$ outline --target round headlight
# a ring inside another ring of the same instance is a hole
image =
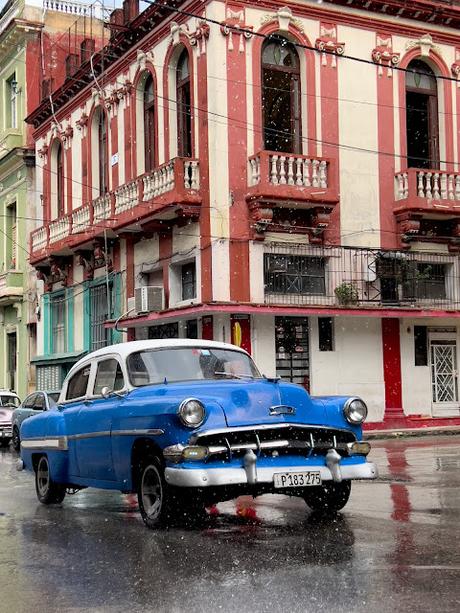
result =
[[[178,414],[180,419],[184,425],[191,428],[195,428],[201,425],[205,418],[205,409],[203,405],[200,401],[196,399],[191,398],[183,401],[180,405],[178,410]]]
[[[355,425],[361,424],[366,419],[368,412],[366,404],[359,398],[350,398],[345,404],[343,409],[344,415],[347,421],[352,424]]]

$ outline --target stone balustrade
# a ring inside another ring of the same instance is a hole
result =
[[[32,252],[37,252],[41,250],[46,248],[48,240],[48,236],[47,227],[43,226],[35,230],[31,233],[31,248]]]
[[[460,173],[437,170],[413,169],[408,169],[395,174],[395,200],[400,201],[415,197],[424,199],[428,201],[436,200],[456,201],[460,201]]]
[[[115,191],[115,215],[126,211],[132,209],[137,206],[139,202],[138,187],[138,180],[125,184]]]
[[[106,193],[93,201],[93,223],[97,223],[101,222],[106,221],[111,218],[111,202],[112,202],[110,193]]]
[[[90,218],[91,214],[90,205],[89,203],[72,212],[72,234],[77,234],[85,231],[89,228],[91,224]]]
[[[49,243],[55,243],[69,236],[71,227],[71,221],[70,216],[66,215],[54,221],[49,224]]]
[[[132,210],[140,218],[151,215],[155,208],[172,207],[176,210],[178,202],[185,202],[188,208],[186,214],[195,215],[200,202],[199,190],[200,182],[199,161],[190,159],[176,158],[143,176],[119,187],[113,192],[109,192],[82,206],[72,212],[31,233],[31,260],[39,260],[46,256],[45,252],[51,245],[67,239],[67,248],[76,249],[83,238],[78,235],[85,233],[85,241],[91,233],[96,237],[106,225],[114,229],[121,228],[130,223],[132,218]],[[145,201],[153,201],[150,206],[145,206]]]
[[[309,188],[328,189],[328,162],[324,159],[294,154],[288,154],[269,152],[263,151],[249,159],[249,186],[255,186],[262,182],[264,177],[273,185],[279,185],[296,186],[302,188]]]

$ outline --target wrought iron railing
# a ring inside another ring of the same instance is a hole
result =
[[[285,243],[271,243],[266,245],[264,256],[264,286],[265,304],[337,306],[344,307],[381,307],[453,309],[460,309],[460,257],[455,254],[439,254],[428,252],[413,252],[347,247],[332,247]]]

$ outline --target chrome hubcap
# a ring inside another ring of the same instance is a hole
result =
[[[150,519],[155,519],[160,513],[162,505],[162,487],[160,475],[156,467],[151,465],[146,467],[143,473],[141,487],[141,495],[143,507],[146,514]]]
[[[47,494],[49,487],[49,469],[47,460],[44,458],[42,458],[39,463],[37,471],[37,485],[40,496],[44,496]]]

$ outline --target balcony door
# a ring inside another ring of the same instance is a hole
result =
[[[406,121],[407,143],[407,159],[408,167],[438,169],[439,165],[439,133],[437,83],[435,75],[431,68],[424,62],[420,60],[414,60],[409,63],[406,75]]]
[[[290,153],[301,153],[301,109],[300,66],[299,57],[295,48],[288,40],[282,37],[278,37],[274,40],[267,41],[264,45],[262,52],[262,105],[264,149],[271,151],[276,151]]]

